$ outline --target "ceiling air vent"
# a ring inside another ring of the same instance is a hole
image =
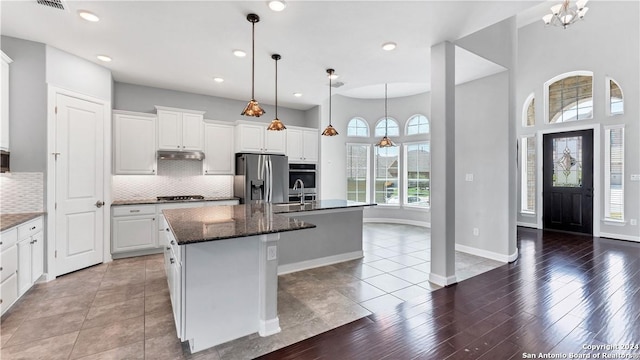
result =
[[[65,2],[62,0],[36,0],[38,4],[45,6],[54,8],[62,10],[66,10]]]
[[[345,85],[345,83],[337,81],[333,81],[335,82],[332,82],[331,87],[336,88],[338,88],[344,85]]]

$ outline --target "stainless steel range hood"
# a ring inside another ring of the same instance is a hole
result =
[[[201,161],[205,158],[205,154],[200,151],[174,151],[158,150],[157,153],[157,158],[161,160],[194,160]]]

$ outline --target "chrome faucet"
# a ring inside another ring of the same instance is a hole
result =
[[[295,182],[293,187],[293,191],[294,190],[298,189],[298,185],[300,185],[300,205],[304,205],[304,184],[302,180],[298,178]]]

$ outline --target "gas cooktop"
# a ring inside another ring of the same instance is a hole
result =
[[[196,200],[203,200],[205,196],[199,195],[178,195],[176,196],[158,196],[157,199],[159,201],[177,201]]]

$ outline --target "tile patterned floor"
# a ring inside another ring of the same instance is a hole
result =
[[[279,281],[278,306],[282,332],[266,338],[254,334],[193,355],[188,354],[188,349],[176,339],[162,256],[158,255],[117,260],[64,276],[51,282],[37,284],[3,317],[0,326],[0,356],[3,360],[18,359],[249,359],[302,340],[370,314],[386,310],[438,288],[428,282],[430,239],[428,230],[413,226],[386,224],[364,224],[364,259],[356,260],[280,276]],[[502,265],[498,262],[462,253],[456,253],[456,269],[459,281]]]

